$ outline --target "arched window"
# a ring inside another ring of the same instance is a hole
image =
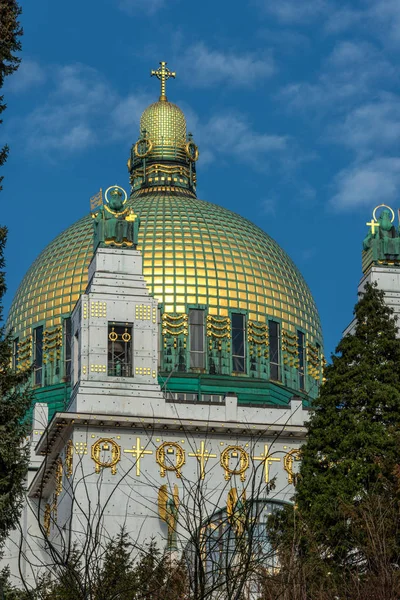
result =
[[[264,499],[250,501],[238,502],[229,513],[227,508],[218,511],[200,527],[196,530],[196,523],[193,523],[194,529],[190,533],[193,544],[189,543],[186,547],[184,555],[188,570],[204,570],[205,582],[206,586],[224,585],[224,578],[228,581],[235,581],[238,571],[238,564],[253,564],[254,584],[257,584],[257,566],[273,573],[279,567],[278,558],[270,543],[267,533],[267,520],[269,516],[283,507],[285,503],[274,500]],[[245,571],[242,576],[247,579]]]

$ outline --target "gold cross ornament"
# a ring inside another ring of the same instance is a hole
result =
[[[169,70],[166,66],[167,62],[160,62],[160,67],[156,70],[151,70],[151,76],[156,76],[160,80],[161,84],[161,94],[159,100],[162,101],[167,101],[166,92],[166,81],[170,78],[176,78],[176,73]]]
[[[380,224],[376,221],[372,219],[371,221],[366,223],[366,225],[371,227],[371,231],[372,235],[375,235],[375,228],[379,228]]]
[[[200,446],[200,450],[194,453],[189,453],[188,456],[192,457],[196,457],[199,461],[200,465],[201,479],[203,480],[205,477],[205,465],[209,458],[216,458],[216,454],[210,454],[208,450],[205,449],[205,442],[201,440]]]
[[[136,447],[132,447],[132,449],[130,450],[124,450],[124,453],[132,453],[136,458],[136,475],[140,477],[140,462],[141,458],[145,455],[149,455],[153,454],[153,451],[149,450],[142,449],[141,446],[140,438],[138,436],[136,442]]]
[[[269,471],[270,465],[272,462],[276,462],[280,461],[280,457],[275,457],[275,458],[269,455],[269,450],[268,445],[264,445],[264,452],[259,456],[253,456],[253,459],[256,460],[264,461],[264,466],[265,482],[268,483],[269,481]]]

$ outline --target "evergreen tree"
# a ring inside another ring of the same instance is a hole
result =
[[[18,20],[21,13],[21,9],[16,0],[0,0],[0,90],[3,86],[5,77],[11,74],[17,70],[20,63],[20,58],[15,54],[21,50],[21,43],[20,38],[23,32]],[[4,164],[8,155],[9,149],[6,144],[0,151],[0,167]],[[4,96],[0,94],[0,115],[5,109]],[[2,188],[1,184],[3,177],[0,175],[0,191]]]
[[[20,596],[14,596],[15,591],[10,587],[5,588],[10,595],[5,594],[5,600],[56,600],[175,600],[185,598],[186,583],[183,565],[174,562],[162,554],[153,540],[137,551],[123,528],[116,537],[111,539],[95,558],[76,546],[65,564],[54,565],[52,571],[45,574],[34,589],[30,590],[27,594],[20,592]]]
[[[6,333],[4,324],[0,329],[0,547],[10,529],[17,524],[24,495],[24,487],[28,461],[28,446],[26,442],[27,427],[24,418],[32,400],[32,395],[29,385],[29,371],[16,371],[12,369],[12,332]],[[3,319],[1,301],[6,290],[4,269],[4,248],[6,241],[7,231],[5,227],[0,228],[0,323]]]
[[[295,545],[298,558],[313,563],[314,578],[321,568],[321,577],[332,576],[343,569],[360,568],[360,551],[364,532],[355,537],[353,514],[365,505],[370,505],[369,496],[382,497],[390,493],[391,502],[397,503],[399,487],[398,475],[400,418],[400,341],[397,337],[398,328],[392,310],[384,302],[384,293],[368,283],[354,310],[356,323],[354,332],[341,340],[325,373],[326,379],[309,422],[307,439],[302,449],[302,461],[295,496],[296,509],[288,508],[271,523],[271,534],[273,541],[287,557]],[[394,555],[400,556],[397,529],[392,541]]]
[[[4,324],[0,329],[0,548],[10,529],[16,525],[22,504],[28,460],[28,447],[24,444],[26,429],[23,420],[31,402],[31,394],[28,388],[29,373],[13,372],[11,368],[12,352],[11,332],[6,334]],[[18,19],[21,13],[21,9],[16,0],[0,0],[0,89],[2,89],[6,77],[16,71],[21,61],[17,54],[21,49],[20,39],[22,32]],[[19,594],[9,583],[7,570],[0,573],[0,593],[11,600]],[[7,227],[0,227],[0,269],[4,269],[4,251],[7,235]],[[4,271],[0,270],[0,323],[3,323],[2,299],[6,290]],[[6,162],[9,149],[7,145],[0,149],[0,168]],[[0,115],[5,109],[4,96],[0,94]],[[3,179],[0,175],[0,191]]]

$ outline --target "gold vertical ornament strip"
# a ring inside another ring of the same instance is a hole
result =
[[[72,476],[73,472],[73,460],[74,446],[72,440],[70,439],[67,444],[65,455],[65,467],[66,477],[69,478]]]

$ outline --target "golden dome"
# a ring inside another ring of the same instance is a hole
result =
[[[196,199],[154,193],[145,197],[128,200],[142,220],[139,235],[139,249],[143,252],[144,275],[150,291],[161,302],[168,313],[184,313],[191,306],[199,304],[208,307],[209,314],[221,317],[229,316],[230,311],[239,309],[247,312],[249,319],[263,323],[270,317],[280,319],[284,330],[292,334],[299,328],[305,331],[308,342],[322,344],[321,327],[317,309],[307,284],[290,258],[266,233],[247,220],[224,208]],[[22,339],[29,335],[36,324],[44,324],[47,328],[60,325],[62,316],[68,316],[87,285],[87,268],[92,257],[93,233],[91,216],[86,216],[55,238],[35,261],[23,280],[14,298],[8,320],[8,326],[14,328],[14,333]]]
[[[154,103],[147,107],[141,116],[140,125],[140,131],[145,130],[152,143],[156,145],[180,145],[186,143],[186,120],[184,115],[180,108],[174,104],[165,100],[161,100]]]

